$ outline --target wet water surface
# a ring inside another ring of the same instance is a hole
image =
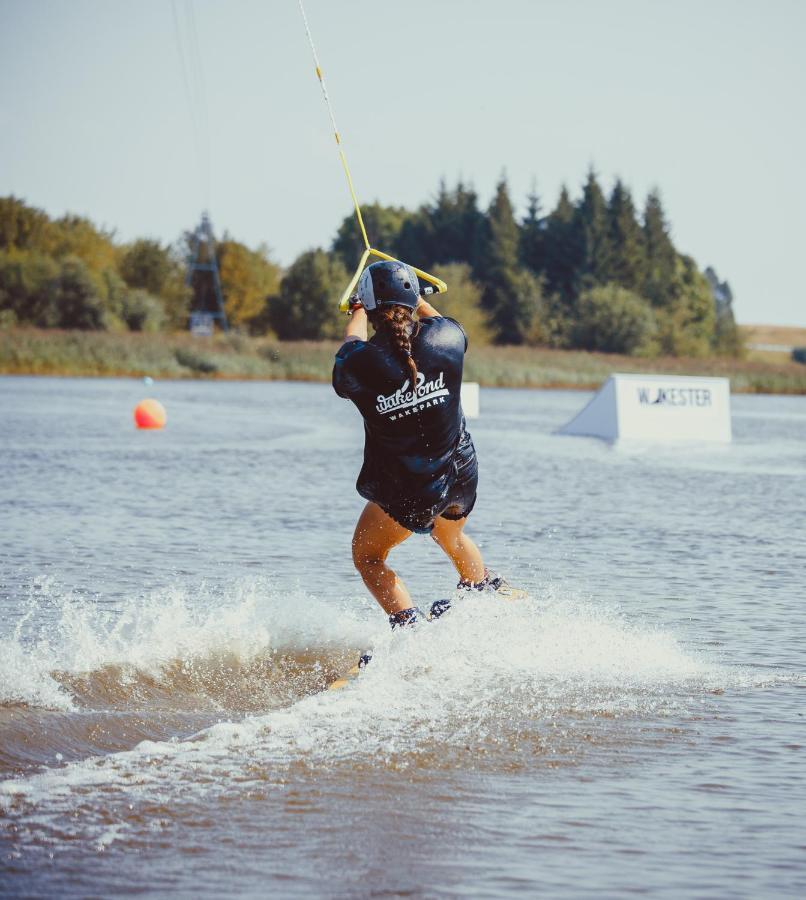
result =
[[[511,604],[485,595],[464,600],[440,621],[393,636],[351,567],[350,536],[362,504],[353,487],[361,459],[362,429],[354,410],[322,384],[168,383],[146,388],[136,381],[2,378],[0,390],[0,896],[144,895],[499,896],[801,897],[806,891],[806,604],[806,399],[734,397],[732,446],[616,446],[552,433],[589,399],[584,393],[482,390],[482,417],[470,425],[480,457],[481,492],[470,526],[489,564],[529,591],[529,600]],[[421,606],[452,591],[456,576],[431,540],[414,536],[391,558]],[[130,412],[148,390],[166,405],[170,422],[165,432],[137,433]],[[372,665],[344,691],[322,691],[366,647],[374,651]]]

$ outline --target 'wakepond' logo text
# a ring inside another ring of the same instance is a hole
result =
[[[639,405],[655,405],[681,407],[710,407],[712,403],[711,393],[710,389],[700,388],[658,388],[654,396],[651,388],[637,387]]]
[[[439,377],[426,381],[425,373],[418,373],[416,387],[412,390],[408,390],[410,383],[408,378],[398,390],[388,396],[378,395],[376,406],[377,411],[382,415],[389,415],[392,421],[418,412],[423,409],[445,402],[450,393],[444,383],[444,372],[440,372]]]

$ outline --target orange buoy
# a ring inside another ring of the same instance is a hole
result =
[[[138,403],[134,411],[134,418],[137,427],[141,429],[159,429],[164,427],[167,418],[166,411],[162,404],[158,401],[154,399],[146,399]]]

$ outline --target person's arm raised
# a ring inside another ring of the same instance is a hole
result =
[[[368,337],[368,320],[366,312],[362,306],[358,305],[353,307],[351,316],[349,317],[345,333],[344,341],[346,342],[358,340],[367,341]]]
[[[439,317],[441,314],[438,310],[425,300],[420,297],[416,309],[417,314],[421,318]]]

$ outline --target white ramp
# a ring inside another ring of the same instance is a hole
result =
[[[613,374],[582,411],[560,430],[561,434],[599,437],[611,441],[626,439],[653,441],[731,441],[730,394],[729,379],[723,378],[627,374]]]
[[[478,418],[480,414],[480,393],[479,384],[474,382],[462,382],[460,398],[463,411],[466,418]]]

